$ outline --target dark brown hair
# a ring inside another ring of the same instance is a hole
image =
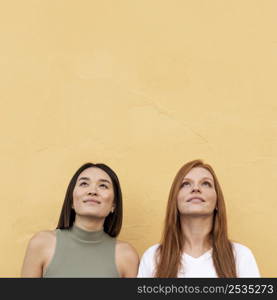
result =
[[[180,219],[177,206],[177,198],[183,178],[192,168],[199,167],[207,169],[212,175],[214,179],[216,193],[217,195],[217,209],[214,211],[213,226],[210,234],[212,239],[213,254],[212,255],[213,261],[218,277],[236,277],[236,265],[231,242],[228,238],[227,229],[227,221],[225,204],[223,194],[216,176],[211,166],[202,162],[201,160],[195,160],[185,164],[178,172],[172,184],[168,200],[165,220],[163,233],[160,245],[157,252],[156,259],[156,270],[155,277],[169,277],[173,278],[178,276],[178,272],[181,266],[181,259],[184,243],[183,237],[181,229]]]
[[[115,208],[114,212],[109,214],[106,218],[104,222],[104,231],[112,237],[116,237],[120,232],[122,224],[123,213],[122,200],[122,194],[120,184],[117,176],[115,172],[111,168],[104,164],[100,163],[95,164],[93,163],[86,163],[79,168],[73,176],[67,188],[67,189],[59,220],[58,224],[56,228],[62,229],[66,229],[71,227],[75,219],[76,213],[72,208],[73,198],[73,191],[75,187],[77,180],[79,176],[85,169],[93,167],[98,168],[102,170],[108,174],[112,181],[113,188],[114,192],[114,198]]]

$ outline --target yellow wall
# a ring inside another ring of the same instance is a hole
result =
[[[277,154],[276,121],[277,36],[276,1],[244,0],[195,0],[151,0],[103,0],[70,0],[13,0],[1,1],[0,20],[0,98],[1,104],[0,117],[1,145],[0,150],[1,180],[1,219],[0,276],[18,277],[28,240],[36,231],[55,228],[69,180],[79,166],[87,161],[107,163],[116,171],[121,181],[124,198],[124,224],[120,238],[133,244],[140,254],[149,246],[159,241],[169,189],[174,176],[183,163],[196,158],[203,159],[214,167],[223,188],[227,204],[230,237],[247,246],[253,251],[264,278],[277,276],[276,252],[277,248],[276,219]]]

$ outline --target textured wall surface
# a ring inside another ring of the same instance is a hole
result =
[[[152,244],[159,242],[170,185],[176,173],[183,163],[196,158],[203,159],[214,167],[222,186],[227,204],[230,238],[251,248],[257,260],[263,277],[277,276],[276,194],[277,190],[277,104],[276,100],[277,56],[277,1],[239,0],[227,1],[151,0],[104,0],[98,1],[74,0],[12,0],[1,1],[0,20],[0,94],[1,108],[0,112],[1,218],[0,276],[18,277],[28,241],[35,232],[46,229],[53,229],[56,225],[68,182],[77,168],[86,161],[107,163],[116,171],[121,181],[124,199],[124,223],[120,238],[133,244],[140,254]]]

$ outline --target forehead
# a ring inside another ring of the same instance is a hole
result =
[[[95,167],[92,167],[85,169],[79,176],[77,180],[82,177],[87,177],[91,179],[91,180],[95,180],[104,179],[111,181],[111,179],[109,175],[106,172],[99,168]]]
[[[192,168],[184,177],[185,178],[187,178],[195,180],[197,179],[200,180],[205,177],[210,178],[212,181],[213,179],[213,177],[211,173],[207,169],[200,167],[194,167],[196,168]]]

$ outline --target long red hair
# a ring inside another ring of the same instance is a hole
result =
[[[225,204],[223,194],[216,176],[211,166],[202,162],[201,160],[195,160],[185,164],[178,172],[172,184],[168,200],[163,233],[160,245],[156,254],[156,268],[155,277],[176,278],[181,267],[181,261],[182,251],[185,241],[184,241],[181,229],[180,219],[177,207],[177,196],[184,177],[192,168],[199,167],[207,169],[213,176],[217,198],[217,208],[214,212],[213,225],[211,232],[212,244],[213,250],[212,255],[213,261],[218,277],[224,278],[237,277],[235,261],[232,245],[228,238],[227,227],[227,221]]]

